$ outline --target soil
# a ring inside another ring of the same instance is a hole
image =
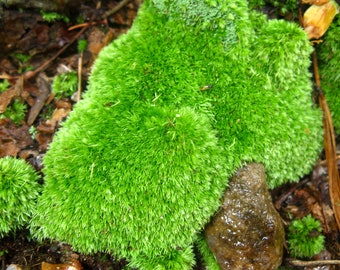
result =
[[[33,165],[40,172],[42,168],[42,159],[53,136],[76,102],[77,92],[71,97],[57,98],[50,93],[49,87],[53,77],[66,71],[74,71],[81,74],[82,82],[80,89],[85,92],[89,71],[101,48],[129,29],[137,13],[141,0],[127,1],[81,1],[76,9],[63,10],[70,21],[57,20],[49,22],[44,19],[39,9],[27,5],[28,1],[9,7],[0,4],[0,79],[8,79],[10,86],[5,95],[0,94],[0,111],[4,111],[17,98],[27,106],[24,117],[15,123],[9,119],[0,119],[0,157],[13,156],[25,159]],[[311,261],[326,260],[315,269],[340,269],[338,265],[328,266],[327,261],[340,259],[339,233],[329,196],[327,165],[322,154],[312,172],[303,178],[299,183],[286,185],[271,192],[274,205],[280,214],[286,228],[291,220],[311,214],[321,222],[326,241],[326,249],[320,254],[314,257]],[[29,231],[25,228],[0,239],[0,249],[1,269],[123,269],[128,263],[123,260],[117,260],[108,254],[102,253],[85,255],[74,252],[70,246],[64,243],[50,241],[38,242],[30,237]],[[287,251],[284,256],[283,265],[291,267],[290,269],[313,269],[291,259]],[[77,45],[79,39],[88,40],[87,49],[80,54]],[[198,256],[196,270],[204,269]],[[116,12],[108,16],[104,15],[118,7]],[[123,6],[119,6],[121,2],[126,2]]]

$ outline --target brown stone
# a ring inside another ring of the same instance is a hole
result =
[[[279,215],[274,207],[267,187],[264,167],[260,164],[252,163],[238,170],[232,179],[229,187],[224,195],[222,205],[211,221],[207,226],[204,233],[208,244],[214,255],[221,269],[252,269],[257,270],[276,269],[280,266],[283,254],[284,234],[284,229]]]

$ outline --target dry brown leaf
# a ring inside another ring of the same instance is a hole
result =
[[[338,7],[337,3],[333,0],[332,0],[327,3],[323,5],[313,5],[307,9],[303,16],[303,26],[308,35],[309,39],[317,39],[324,35],[333,20],[333,19],[338,12]]]
[[[1,113],[5,112],[7,107],[15,97],[19,97],[23,90],[23,85],[24,83],[23,76],[20,76],[18,80],[16,81],[15,85],[4,92],[0,95],[0,113]]]

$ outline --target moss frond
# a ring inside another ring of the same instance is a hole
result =
[[[58,75],[54,78],[51,86],[52,90],[52,94],[53,92],[57,98],[64,98],[69,97],[77,90],[78,80],[77,74],[74,70],[69,72]]]
[[[34,169],[23,160],[18,159],[11,157],[5,157],[0,159],[0,214],[0,237],[2,237],[11,231],[14,231],[24,225],[30,220],[33,210],[36,205],[36,201],[40,191],[40,187],[37,181],[38,180],[38,176]]]
[[[205,264],[205,269],[208,270],[220,270],[220,267],[217,262],[214,255],[210,249],[206,240],[201,234],[199,234],[195,242],[197,245],[198,250],[203,259],[203,260]]]
[[[312,217],[313,216],[309,215],[301,219],[295,220],[290,224],[288,229],[287,240],[289,245],[289,249],[290,253],[293,257],[302,258],[308,257],[309,258],[321,252],[324,248],[324,236],[321,234],[322,230],[320,222]]]
[[[195,263],[193,250],[191,246],[190,246],[183,250],[182,249],[172,250],[163,255],[158,253],[156,256],[152,256],[148,255],[144,257],[143,256],[139,256],[132,261],[129,265],[135,269],[146,270],[152,269],[159,270],[166,270],[170,269],[175,270],[186,270],[192,269]]]
[[[0,119],[6,119],[4,118],[11,119],[14,123],[19,124],[24,120],[26,111],[27,109],[27,105],[17,99],[16,99],[5,109],[7,110],[3,113],[0,113]]]

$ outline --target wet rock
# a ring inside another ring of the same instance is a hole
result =
[[[221,208],[215,215],[211,221],[207,226],[204,233],[208,244],[214,255],[221,269],[259,269],[263,270],[268,269],[277,269],[282,261],[284,237],[284,229],[279,215],[276,211],[272,203],[271,197],[267,188],[265,172],[262,164],[252,163],[238,170],[235,174],[224,196]]]

